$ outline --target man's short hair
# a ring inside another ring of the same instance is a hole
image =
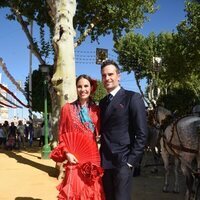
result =
[[[107,60],[103,62],[101,66],[101,70],[105,67],[109,65],[111,65],[115,66],[117,73],[120,73],[120,69],[117,63],[112,60]]]

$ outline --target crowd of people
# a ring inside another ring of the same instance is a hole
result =
[[[0,148],[3,148],[7,150],[11,150],[15,149],[17,150],[24,149],[27,147],[32,147],[34,139],[35,139],[36,129],[34,129],[33,124],[29,122],[25,123],[24,124],[20,119],[16,125],[14,122],[10,122],[10,124],[7,120],[2,123],[4,124],[0,123]],[[44,131],[43,124],[45,123],[41,123],[38,129],[39,133],[37,133],[37,137],[39,138],[38,146],[40,146],[40,147],[44,145]]]

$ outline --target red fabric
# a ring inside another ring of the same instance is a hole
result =
[[[99,153],[96,142],[93,135],[90,134],[92,133],[85,133],[75,130],[72,132],[67,132],[67,134],[62,134],[60,137],[60,138],[63,142],[65,151],[72,153],[78,160],[79,164],[82,164],[89,161],[91,162],[96,165],[100,165],[100,158]]]
[[[52,152],[50,156],[54,161],[58,162],[62,162],[66,159],[65,152],[69,152],[75,155],[79,161],[79,164],[75,165],[71,165],[66,162],[65,169],[65,177],[61,183],[57,188],[59,191],[58,200],[105,200],[102,184],[101,178],[103,174],[103,170],[100,166],[100,156],[96,142],[96,137],[99,133],[99,108],[95,104],[89,105],[89,111],[90,117],[96,127],[95,134],[88,128],[81,123],[78,116],[76,107],[74,102],[70,104],[66,103],[61,111],[59,129],[59,144]],[[71,138],[72,137],[75,142],[70,145]],[[74,139],[74,137],[79,137],[80,135],[80,139]],[[93,154],[89,153],[93,151]],[[81,150],[81,153],[78,152]]]
[[[0,88],[1,88],[11,95],[22,105],[27,108],[29,108],[29,106],[24,104],[24,103],[19,100],[14,94],[13,92],[12,92],[7,88],[0,83]]]
[[[64,179],[60,185],[56,188],[60,191],[58,198],[60,200],[105,200],[104,193],[101,180],[102,174],[98,176],[96,176],[93,180],[91,177],[91,179],[86,176],[87,172],[88,171],[84,169],[84,166],[76,165],[66,165],[65,172],[66,174]],[[82,170],[86,173],[81,172]]]
[[[92,82],[92,89],[91,93],[93,96],[96,91],[98,84],[97,85],[97,80],[93,79],[91,80]]]

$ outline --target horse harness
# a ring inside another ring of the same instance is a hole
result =
[[[148,120],[150,123],[150,125],[155,127],[156,128],[160,128],[160,124],[157,118],[157,115],[158,109],[154,108],[156,109],[150,110],[149,109]]]
[[[160,124],[160,129],[164,132],[167,127],[172,123],[173,123],[172,129],[171,132],[172,132],[169,142],[167,139],[165,135],[163,133],[162,136],[164,143],[165,148],[167,149],[166,146],[167,145],[177,158],[178,157],[179,157],[175,150],[182,151],[189,153],[198,154],[198,150],[193,149],[185,147],[182,142],[180,138],[180,136],[177,127],[178,122],[186,116],[183,116],[179,118],[174,120],[172,116],[167,116],[165,120],[163,120],[161,126]],[[172,140],[175,134],[176,132],[180,144],[178,145],[172,143]],[[187,116],[189,116],[188,114]]]
[[[177,127],[178,122],[183,118],[187,116],[184,116],[183,116],[179,118],[175,119],[174,116],[171,115],[171,116],[168,115],[165,120],[162,121],[160,125],[158,118],[157,120],[157,114],[158,110],[157,109],[153,112],[154,114],[153,118],[156,123],[157,123],[156,126],[157,128],[159,126],[160,130],[162,130],[163,133],[167,127],[172,123],[173,124],[171,132],[172,132],[169,142],[167,139],[165,135],[163,134],[159,134],[162,136],[160,136],[163,140],[164,148],[165,146],[166,152],[167,150],[170,155],[170,151],[169,153],[168,149],[169,148],[176,158],[182,162],[183,163],[190,169],[193,174],[197,174],[199,177],[199,172],[193,170],[192,166],[175,151],[176,150],[190,153],[197,154],[199,153],[198,150],[188,148],[183,145],[180,138]],[[172,140],[176,131],[180,145],[176,145],[172,143]],[[167,145],[168,147],[167,149],[166,147]],[[186,115],[188,116],[190,115]],[[159,122],[159,125],[158,124]]]

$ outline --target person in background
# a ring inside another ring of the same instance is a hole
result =
[[[24,149],[25,147],[25,128],[22,121],[20,120],[18,121],[17,130],[17,137],[18,137],[17,141],[18,145],[18,149],[22,148],[21,147],[21,143],[22,144]]]
[[[2,144],[4,149],[6,142],[6,135],[4,131],[3,125],[0,123],[0,148]]]
[[[15,122],[11,122],[11,124],[8,131],[8,138],[6,144],[6,148],[10,150],[13,150],[11,149],[16,148],[16,142],[17,132],[17,128],[14,123]]]
[[[6,120],[5,119],[3,126],[4,132],[6,136],[6,140],[8,138],[9,130],[9,122]]]
[[[141,94],[123,89],[120,85],[120,70],[118,66],[114,61],[108,60],[102,63],[101,68],[102,81],[108,95],[101,100],[99,104],[101,115],[100,113],[101,124],[100,122],[101,145],[100,149],[102,165],[104,169],[103,184],[106,197],[107,200],[131,200],[131,195],[132,179],[134,168],[138,166],[144,151],[147,138],[147,123],[145,107]]]
[[[99,107],[95,104],[91,98],[91,94],[92,94],[96,87],[96,82],[86,75],[80,75],[76,80],[76,86],[78,98],[77,100],[71,103],[66,103],[61,110],[59,130],[59,143],[57,147],[52,151],[51,156],[52,159],[57,162],[67,162],[65,165],[65,174],[64,178],[62,182],[58,187],[59,193],[58,200],[76,199],[87,200],[91,199],[96,200],[105,200],[101,179],[101,175],[103,171],[100,166],[100,156],[97,145],[96,138],[99,134]],[[90,155],[85,155],[86,162],[81,164],[79,159],[75,153],[71,152],[69,149],[71,145],[77,148],[81,146],[85,148],[92,146],[91,153],[95,152],[98,154],[95,157],[97,161],[94,163],[90,163],[93,157],[88,156]],[[78,140],[68,140],[68,139],[77,137],[81,139],[83,135],[87,142],[88,142],[86,147],[84,147],[85,142],[76,143]],[[94,175],[97,177],[93,180],[88,180]],[[92,174],[91,169],[95,170],[93,175]]]
[[[44,129],[44,122],[42,122],[41,125],[40,138],[39,143],[39,147],[40,147],[44,146],[45,142]]]
[[[34,138],[34,130],[33,125],[30,121],[29,123],[28,129],[28,133],[29,137],[28,135],[29,142],[29,146],[32,147]]]
[[[24,125],[25,129],[24,135],[25,133],[25,142],[28,142],[29,132],[28,127],[28,123],[30,122],[26,122]]]

